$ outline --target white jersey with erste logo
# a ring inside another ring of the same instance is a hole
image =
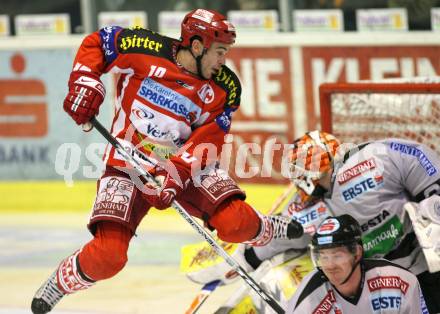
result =
[[[419,202],[434,194],[440,194],[440,160],[434,151],[421,144],[411,141],[400,139],[387,139],[361,145],[347,153],[345,159],[335,166],[331,190],[323,200],[309,207],[303,208],[294,205],[295,195],[284,211],[283,215],[288,215],[303,225],[305,233],[305,238],[292,240],[288,243],[274,243],[270,249],[265,247],[255,248],[256,253],[259,258],[267,258],[278,252],[291,248],[298,248],[307,244],[319,224],[328,216],[337,216],[347,213],[354,217],[361,225],[363,245],[366,257],[383,257],[396,263],[408,269],[416,275],[428,270],[422,250],[413,231],[412,225],[403,207],[405,203],[410,201]]]
[[[399,265],[409,269],[412,273],[417,275],[428,270],[427,264],[420,246],[413,231],[412,225],[403,207],[406,202],[411,201],[419,202],[433,194],[440,194],[440,159],[434,151],[418,143],[401,139],[388,139],[357,146],[358,150],[352,150],[342,162],[335,166],[332,189],[323,200],[309,207],[303,208],[294,205],[295,195],[284,210],[282,215],[287,215],[301,223],[304,228],[305,234],[302,238],[282,242],[274,241],[271,245],[253,248],[256,255],[261,261],[290,248],[302,248],[306,247],[319,224],[328,216],[337,216],[347,213],[354,217],[361,225],[363,243],[366,256],[378,258],[383,257]]]
[[[385,260],[366,259],[361,263],[362,273],[361,286],[358,292],[355,296],[348,298],[343,297],[330,283],[326,278],[321,271],[315,270],[306,276],[292,298],[289,301],[286,313],[289,314],[296,313],[301,314],[305,313],[310,314],[351,314],[355,313],[364,314],[374,313],[375,314],[383,313],[390,314],[428,314],[428,312],[419,284],[415,275],[404,269],[396,265]]]
[[[412,225],[403,207],[406,202],[411,201],[419,202],[435,193],[439,194],[440,174],[440,161],[435,152],[425,146],[415,142],[399,139],[389,139],[358,146],[359,150],[352,150],[342,163],[335,166],[331,193],[331,197],[324,200],[333,216],[347,213],[353,216],[361,225],[363,245],[366,257],[383,257],[411,270],[415,275],[428,270],[426,262],[419,244],[413,231]]]
[[[440,159],[434,151],[419,143],[401,139],[387,139],[361,145],[347,153],[347,157],[335,166],[331,190],[323,200],[309,207],[303,208],[294,205],[295,194],[283,213],[303,224],[305,234],[304,238],[285,241],[280,241],[268,246],[254,248],[256,255],[261,259],[266,259],[290,248],[302,248],[306,247],[319,224],[329,215],[336,216],[347,213],[354,217],[361,225],[363,245],[366,257],[383,257],[396,263],[408,269],[416,275],[428,270],[427,264],[420,246],[413,231],[412,225],[403,207],[405,203],[410,201],[419,202],[433,194],[440,194]]]

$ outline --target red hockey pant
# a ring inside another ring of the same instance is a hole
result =
[[[105,221],[97,222],[97,228],[93,239],[85,245],[79,255],[79,261],[80,267],[86,276],[95,281],[111,278],[123,269],[127,261],[127,251],[133,234],[128,228],[115,222]],[[209,224],[216,229],[219,237],[224,241],[237,243],[247,241],[252,239],[258,234],[260,226],[260,219],[252,207],[243,201],[238,199],[234,199],[227,201],[220,205],[216,212],[209,220]]]

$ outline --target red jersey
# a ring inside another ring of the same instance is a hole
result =
[[[130,29],[122,29],[118,27],[107,27],[86,37],[76,55],[73,70],[90,71],[99,74],[110,72],[121,73],[117,83],[117,100],[111,132],[120,142],[129,151],[140,161],[145,163],[143,155],[152,155],[153,151],[156,156],[170,158],[190,171],[191,161],[206,162],[201,156],[202,152],[193,151],[197,145],[203,143],[214,144],[217,149],[217,156],[220,152],[225,133],[229,132],[232,114],[238,107],[240,102],[241,86],[237,76],[227,66],[222,66],[217,75],[208,80],[190,73],[177,63],[176,57],[180,42],[176,40],[145,29],[138,28]],[[104,158],[107,165],[114,166],[125,166],[124,159],[111,146],[107,146]],[[182,145],[184,149],[176,152]]]

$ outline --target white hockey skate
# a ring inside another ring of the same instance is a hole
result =
[[[289,217],[281,216],[266,216],[260,215],[262,221],[260,233],[252,240],[243,243],[253,246],[262,246],[266,245],[273,240],[286,240],[300,238],[304,232],[301,224],[294,220]]]
[[[32,301],[31,308],[33,314],[45,314],[51,311],[53,308],[61,299],[65,295],[58,287],[56,281],[56,270],[47,280],[37,291]]]
[[[271,221],[274,231],[273,235],[273,239],[281,239],[286,240],[298,238],[302,236],[304,232],[303,231],[302,225],[289,217],[281,216],[265,216]]]

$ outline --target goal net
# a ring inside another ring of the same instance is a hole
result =
[[[440,77],[432,77],[430,78],[396,79],[377,81],[362,81],[354,83],[325,83],[320,86],[320,96],[321,124],[322,130],[331,133],[340,138],[343,142],[360,143],[377,139],[396,137],[410,139],[421,142],[435,150],[440,154]]]

